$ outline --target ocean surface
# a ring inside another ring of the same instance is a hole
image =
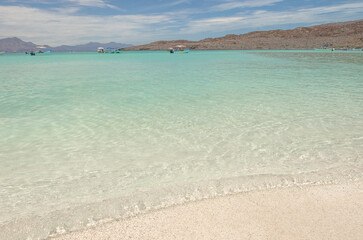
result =
[[[173,55],[166,52],[123,52],[119,54],[77,53],[57,53],[47,56],[30,56],[23,54],[7,54],[0,56],[0,239],[40,239],[160,208],[195,200],[246,191],[310,184],[326,184],[360,180],[363,172],[363,52],[265,51],[193,51],[188,54]]]

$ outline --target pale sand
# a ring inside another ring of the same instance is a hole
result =
[[[140,239],[147,240],[156,239],[160,240],[177,239],[259,239],[263,240],[272,239],[285,239],[289,240],[300,239],[308,240],[312,239],[363,240],[363,193],[361,183],[357,182],[349,185],[331,185],[298,187],[263,191],[251,192],[188,203],[184,205],[172,207],[144,214],[131,218],[102,225],[84,231],[72,233],[58,238],[63,240],[84,239],[100,240],[111,239]]]

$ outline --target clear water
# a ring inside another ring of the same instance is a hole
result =
[[[293,184],[312,184],[361,179],[363,170],[363,53],[323,53],[303,51],[195,51],[188,54],[172,55],[165,52],[128,52],[112,55],[99,55],[95,53],[72,53],[30,57],[24,54],[7,54],[0,57],[0,239],[36,239],[83,228],[101,221],[116,219],[146,211],[187,201],[248,190],[289,186]]]

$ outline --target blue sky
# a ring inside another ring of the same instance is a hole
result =
[[[40,44],[49,44],[53,46],[64,44],[79,44],[91,41],[107,42],[112,41],[135,44],[139,44],[162,40],[174,40],[178,39],[197,40],[210,37],[217,37],[232,33],[239,34],[257,30],[286,29],[325,23],[363,19],[363,1],[359,0],[208,0],[124,0],[120,1],[112,0],[30,0],[26,1],[16,0],[0,0],[0,38],[11,37],[17,37]]]

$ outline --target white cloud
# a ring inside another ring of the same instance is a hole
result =
[[[203,32],[221,32],[237,30],[247,28],[263,27],[277,25],[304,23],[306,24],[311,23],[322,23],[331,21],[332,22],[350,20],[355,17],[359,17],[363,12],[363,3],[351,3],[349,4],[345,4],[333,6],[325,7],[308,8],[292,11],[283,11],[279,12],[265,11],[255,11],[254,13],[246,15],[244,14],[240,14],[235,16],[218,18],[209,18],[190,21],[187,27],[182,30],[186,33],[193,34]]]
[[[63,44],[71,44],[83,42],[94,41],[116,41],[129,43],[152,40],[155,32],[154,24],[162,26],[172,20],[168,15],[125,15],[103,16],[78,16],[66,11],[48,11],[34,8],[15,6],[0,6],[0,37],[16,36],[28,41],[33,41],[42,44],[58,45]]]
[[[273,5],[273,4],[278,2],[282,2],[284,0],[248,0],[246,1],[231,1],[224,3],[216,5],[210,8],[210,11],[224,11],[238,8],[253,7],[259,7]]]
[[[82,6],[95,7],[104,8],[108,8],[119,9],[119,8],[113,5],[109,4],[107,0],[27,0],[25,3],[28,4],[36,3],[39,4],[49,4],[47,5],[53,4],[57,4],[62,3],[60,4],[68,3],[73,4],[71,5]],[[19,0],[5,0],[6,2],[13,3],[24,4],[24,2],[25,1]]]
[[[115,6],[107,3],[107,1],[103,0],[64,0],[66,1],[78,4],[78,5],[85,6],[97,7],[104,8],[112,8],[117,9],[119,8]]]
[[[64,44],[77,44],[92,41],[100,41],[104,42],[113,41],[137,44],[160,40],[171,39],[190,38],[194,39],[197,35],[206,37],[205,32],[210,36],[217,35],[218,33],[239,32],[244,29],[261,28],[271,26],[277,26],[285,24],[301,24],[305,25],[350,20],[361,18],[363,11],[363,3],[357,2],[332,6],[298,9],[287,11],[272,11],[260,10],[247,13],[241,13],[230,16],[215,17],[199,19],[192,19],[199,14],[189,9],[173,12],[168,12],[156,15],[150,14],[123,14],[103,16],[79,15],[78,10],[80,6],[75,6],[67,8],[60,8],[49,10],[20,6],[0,6],[0,38],[11,37],[15,36],[27,41],[31,41],[40,44],[49,44],[53,46]]]
[[[190,3],[190,0],[178,0],[174,1],[167,1],[169,2],[163,5],[160,6],[164,7],[168,7],[175,6],[183,4],[187,4]]]

